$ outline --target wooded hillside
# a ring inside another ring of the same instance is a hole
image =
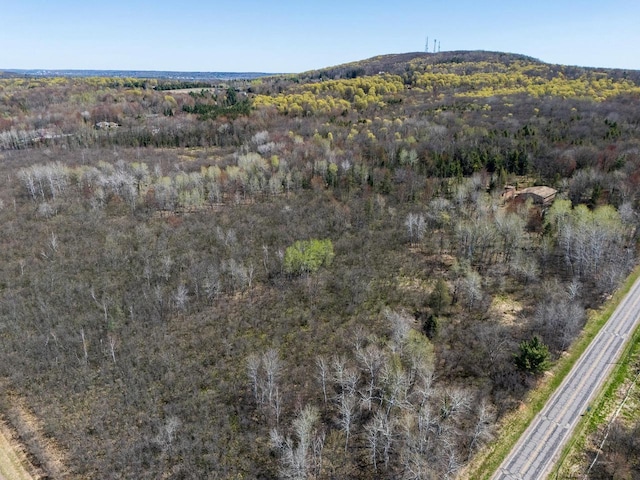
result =
[[[0,410],[9,411],[18,397],[42,423],[43,435],[64,453],[65,478],[208,478],[413,479],[452,478],[494,434],[496,421],[513,409],[580,332],[588,309],[600,305],[636,263],[640,172],[640,77],[639,73],[548,65],[523,56],[483,52],[444,52],[383,57],[298,75],[232,82],[193,90],[172,90],[160,80],[81,78],[0,78],[0,322],[1,375],[7,386],[0,395]],[[538,184],[555,189],[554,203],[539,205],[517,192]],[[31,438],[33,456],[47,472],[46,446]],[[513,186],[514,198],[505,198],[505,186]]]

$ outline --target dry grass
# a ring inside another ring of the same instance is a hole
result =
[[[22,447],[15,441],[13,434],[4,422],[0,422],[0,479],[7,480],[32,480],[35,478],[29,472],[27,466],[29,463]]]
[[[499,319],[500,322],[505,325],[514,325],[520,313],[522,312],[523,308],[522,304],[513,298],[505,296],[497,296],[493,298],[489,311],[489,315],[493,318]]]

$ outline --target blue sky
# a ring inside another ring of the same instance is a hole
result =
[[[574,65],[640,69],[640,0],[543,0],[522,2],[518,0],[477,1],[415,0],[392,1],[236,0],[232,1],[158,0],[0,0],[0,68],[169,70],[186,71],[232,71],[299,72],[371,57],[379,54],[424,51],[426,37],[439,39],[442,50],[490,50],[526,54],[547,62]]]

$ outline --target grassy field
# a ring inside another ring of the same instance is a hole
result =
[[[634,283],[640,276],[640,267],[637,267],[628,278],[625,283],[602,308],[590,315],[582,334],[567,353],[559,359],[548,374],[540,382],[539,386],[531,392],[519,409],[503,419],[496,435],[497,440],[480,452],[461,476],[466,479],[486,479],[490,478],[513,447],[535,416],[542,408],[606,322]],[[624,382],[627,362],[622,362],[615,371],[594,405],[599,405],[589,419],[589,425],[595,430],[596,420],[605,418],[595,412],[604,405],[605,398],[613,398],[617,389]],[[586,419],[577,426],[576,434],[585,437]],[[636,344],[637,334],[633,342],[629,342],[624,355],[628,356],[630,351]],[[575,436],[569,443],[577,448],[585,443],[578,441]],[[563,459],[569,454],[565,453]]]

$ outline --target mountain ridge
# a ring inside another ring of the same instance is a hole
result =
[[[559,70],[566,74],[577,77],[587,72],[594,72],[605,73],[615,78],[627,78],[632,80],[636,83],[640,83],[640,70],[556,64],[545,62],[536,58],[522,54],[495,51],[475,50],[457,50],[433,53],[421,52],[411,52],[379,55],[369,58],[302,72],[298,76],[308,80],[327,78],[331,79],[350,78],[373,75],[384,73],[402,75],[418,66],[446,64],[458,64],[483,62],[498,63],[509,66],[517,62],[538,65],[543,65],[554,70]]]

